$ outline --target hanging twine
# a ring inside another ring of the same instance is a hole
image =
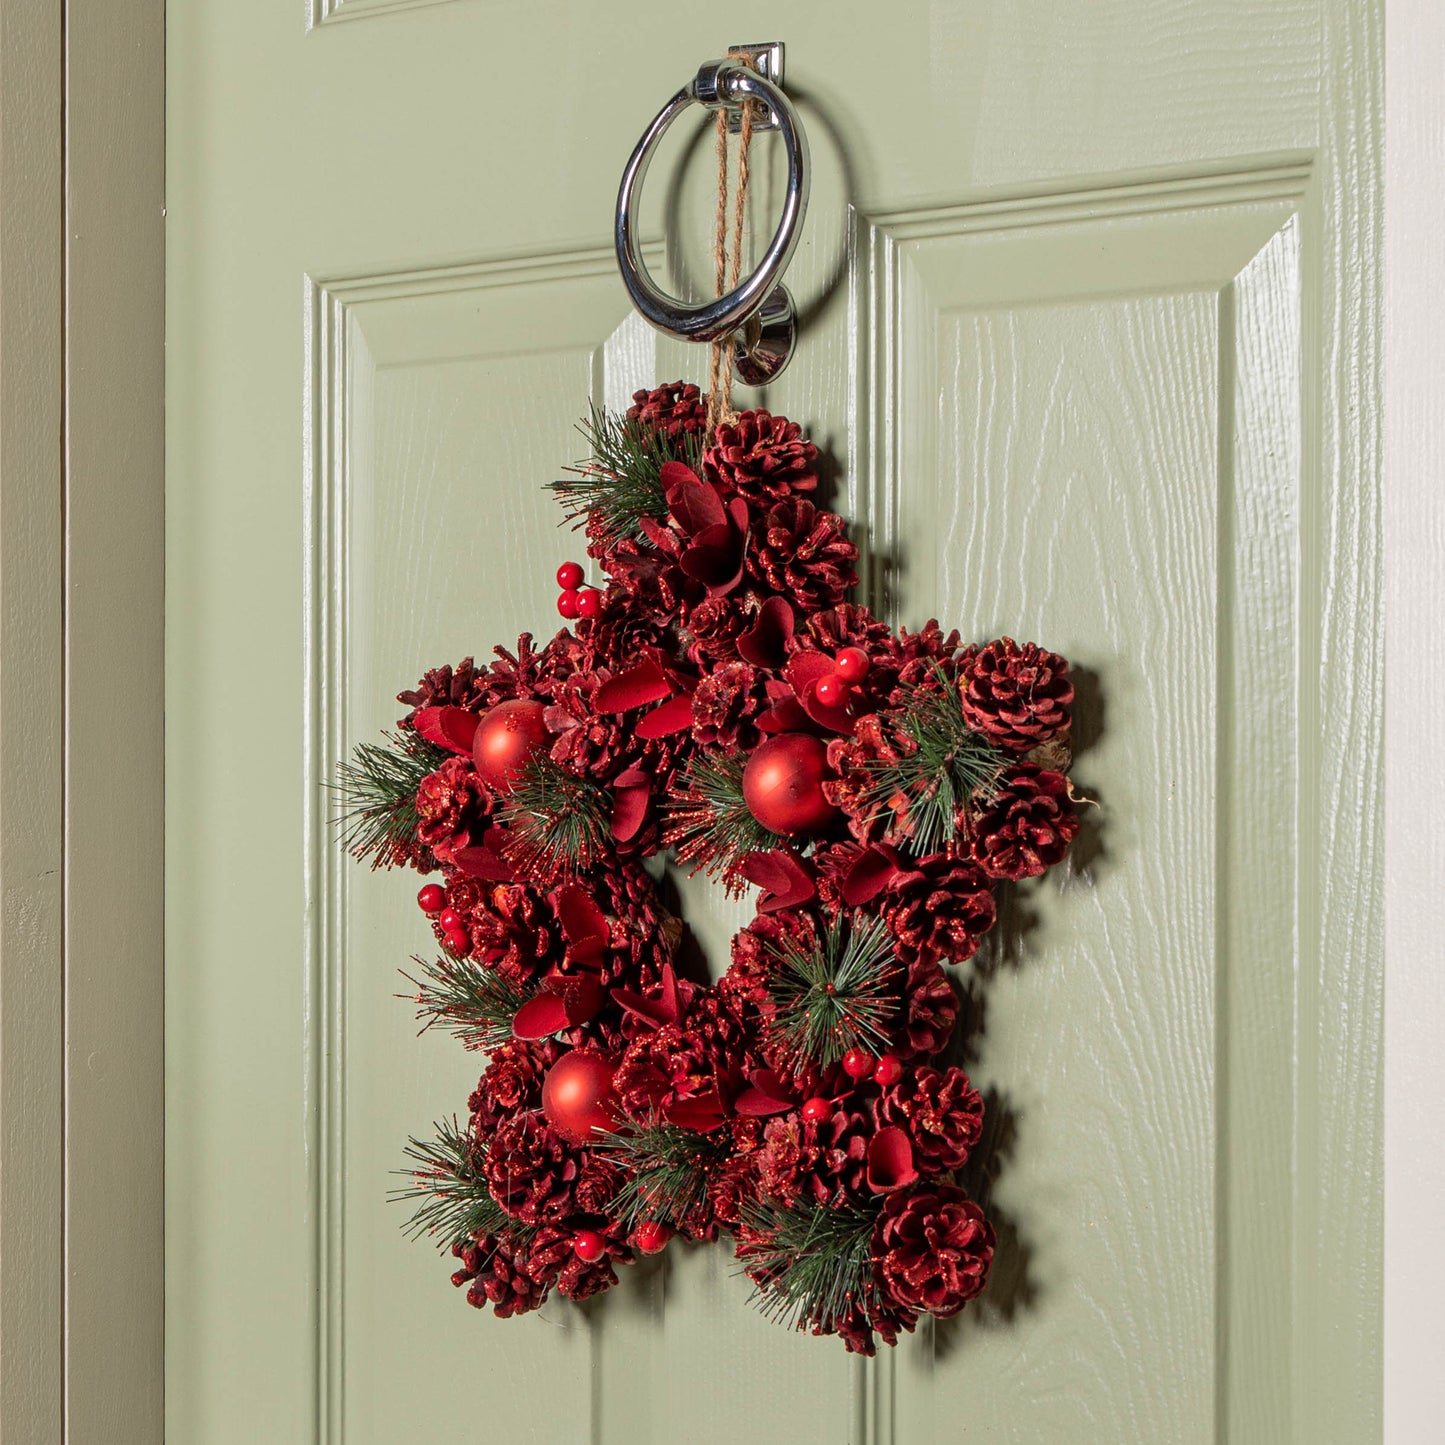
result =
[[[740,278],[754,101],[744,101],[741,107],[741,125],[739,137],[737,190],[733,199],[730,247],[728,222],[729,158],[727,108],[718,109],[716,121],[716,150],[718,162],[718,190],[714,245],[715,295],[720,296],[737,287]],[[725,336],[711,344],[708,397],[707,432],[710,437],[719,425],[731,425],[738,419],[732,403],[733,353],[732,336]],[[752,58],[731,52],[729,57],[751,68]]]

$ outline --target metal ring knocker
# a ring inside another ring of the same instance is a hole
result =
[[[732,335],[736,371],[746,385],[761,386],[779,375],[791,357],[796,339],[796,314],[790,293],[780,279],[797,246],[808,199],[809,159],[806,137],[794,107],[781,88],[782,45],[745,47],[760,63],[756,72],[728,59],[704,64],[693,81],[671,98],[647,128],[624,169],[619,190],[615,231],[616,251],[624,285],[638,311],[657,329],[685,340],[707,343]],[[686,303],[663,292],[646,271],[633,223],[636,199],[655,148],[673,121],[692,104],[738,111],[746,100],[759,101],[765,115],[753,128],[778,130],[788,159],[787,189],[778,226],[757,269],[731,292],[708,302]]]

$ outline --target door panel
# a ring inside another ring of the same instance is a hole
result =
[[[838,503],[865,544],[865,594],[892,620],[1039,638],[1080,668],[1078,783],[1097,803],[1061,880],[1017,894],[966,989],[970,1070],[992,1098],[999,1256],[984,1299],[871,1363],[763,1321],[724,1249],[667,1251],[599,1300],[503,1322],[469,1308],[387,1198],[406,1138],[464,1106],[480,1064],[439,1033],[418,1038],[397,970],[421,944],[410,875],[365,874],[339,856],[327,821],[335,763],[398,716],[391,697],[427,667],[555,629],[555,565],[581,551],[544,486],[580,449],[577,416],[655,380],[705,374],[705,352],[661,339],[630,313],[607,242],[621,163],[657,105],[728,40],[779,32],[770,7],[743,3],[726,19],[676,6],[482,5],[473,0],[315,0],[309,30],[292,4],[171,6],[168,765],[168,1433],[179,1441],[682,1441],[1359,1442],[1376,1429],[1375,1263],[1372,1226],[1376,1050],[1352,1019],[1370,1017],[1376,882],[1368,775],[1343,822],[1322,803],[1379,706],[1366,633],[1350,662],[1352,715],[1322,709],[1315,676],[1372,594],[1369,467],[1342,481],[1340,376],[1356,364],[1372,273],[1346,245],[1353,193],[1338,181],[1345,150],[1369,183],[1369,28],[1338,34],[1326,0],[928,5],[795,4],[780,33],[816,160],[806,238],[788,278],[807,317],[797,360],[762,403],[800,420],[831,458]],[[703,284],[715,172],[708,129],[683,127],[655,163],[644,213],[651,265],[685,291]],[[676,878],[691,926],[716,971],[746,910]],[[754,239],[766,240],[783,175],[765,136],[755,163]],[[1350,855],[1355,899],[1322,886]]]

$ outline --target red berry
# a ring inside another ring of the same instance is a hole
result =
[[[875,1057],[863,1049],[854,1047],[845,1054],[842,1061],[843,1070],[854,1080],[862,1080],[873,1072],[876,1062]]]
[[[817,1122],[829,1117],[833,1111],[833,1104],[829,1099],[822,1097],[812,1097],[803,1104],[801,1111],[803,1119],[813,1122]]]
[[[565,591],[574,591],[581,585],[584,575],[583,569],[577,562],[569,561],[562,564],[558,569],[556,575],[557,584]]]
[[[873,1080],[881,1086],[888,1087],[898,1082],[902,1076],[903,1068],[899,1058],[890,1054],[885,1054],[879,1058],[873,1072]]]
[[[580,615],[585,618],[595,618],[599,616],[602,610],[602,595],[600,591],[594,588],[589,588],[578,593],[578,607]]]
[[[634,1236],[635,1243],[640,1252],[646,1255],[657,1254],[665,1248],[671,1238],[671,1230],[667,1225],[657,1221],[646,1220],[638,1224]]]
[[[470,938],[466,933],[460,930],[446,931],[445,940],[447,948],[455,955],[463,957],[470,952]]]
[[[606,1242],[602,1236],[594,1231],[585,1230],[579,1232],[574,1236],[573,1249],[578,1258],[587,1263],[594,1263],[603,1258],[607,1251]]]
[[[438,914],[446,905],[446,892],[440,885],[430,884],[423,887],[417,895],[418,904],[422,911],[428,914]]]
[[[459,914],[452,907],[447,907],[442,910],[437,921],[444,933],[464,932],[463,923]]]
[[[854,647],[847,647],[840,650],[835,656],[835,668],[838,676],[848,683],[855,684],[863,679],[869,670],[870,664],[868,657],[861,649]]]
[[[823,676],[816,684],[816,696],[818,701],[827,707],[836,708],[845,704],[851,690],[847,681],[837,672]]]
[[[573,589],[563,590],[558,599],[557,608],[560,615],[568,620],[578,618],[580,611],[580,600],[579,593]]]

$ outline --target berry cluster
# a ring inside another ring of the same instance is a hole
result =
[[[365,745],[343,770],[348,846],[369,861],[439,874],[417,896],[439,948],[414,981],[419,1015],[488,1055],[463,1127],[449,1123],[409,1147],[414,1226],[450,1248],[471,1301],[505,1316],[535,1308],[553,1291],[580,1300],[615,1283],[615,1267],[682,1241],[730,1239],[765,1312],[868,1354],[927,1314],[953,1315],[985,1285],[994,1232],[959,1180],[982,1134],[983,1102],[963,1070],[945,1058],[959,1008],[948,968],[968,961],[995,920],[997,881],[1037,876],[1061,859],[1078,829],[1066,769],[1072,689],[1062,657],[1006,638],[971,647],[930,620],[919,632],[893,629],[847,597],[858,553],[841,518],[817,505],[817,449],[786,419],[752,411],[708,437],[698,388],[679,383],[638,394],[626,417],[592,416],[593,457],[559,490],[606,582],[589,588],[576,561],[557,570],[565,628],[540,649],[526,636],[488,666],[437,667],[400,698],[408,710],[386,747]],[[677,960],[683,923],[669,914],[642,860],[662,852],[757,902],[718,981],[686,977]]]

